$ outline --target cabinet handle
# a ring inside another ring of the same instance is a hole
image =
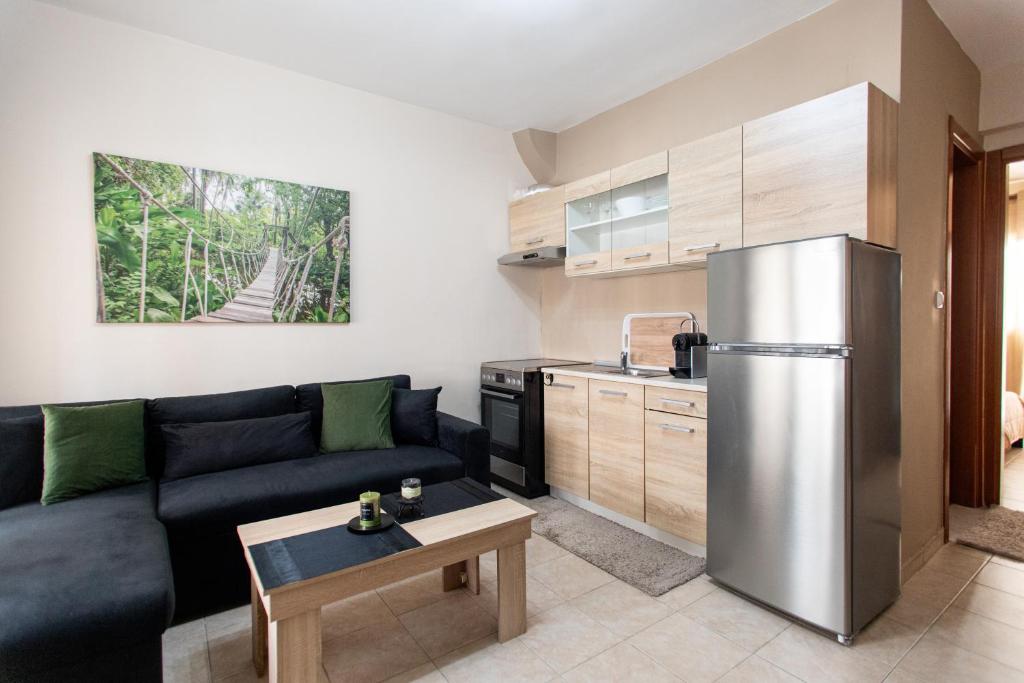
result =
[[[640,253],[627,256],[624,257],[623,260],[630,260],[635,259],[646,258],[651,256],[651,252],[643,252],[645,253]]]
[[[684,407],[691,408],[695,406],[695,402],[674,399],[662,398],[661,402],[665,404],[676,405]]]
[[[564,383],[554,382],[547,386],[558,388],[563,388],[573,390],[576,388],[575,385]]]
[[[591,265],[595,265],[599,262],[595,259],[590,260],[574,262],[574,267],[583,267]]]
[[[532,239],[526,241],[526,245],[530,245],[537,244],[541,243],[545,241],[545,237],[539,237],[537,238]]]
[[[687,246],[682,249],[686,252],[705,251],[720,248],[720,242],[715,242],[713,243]]]
[[[667,423],[662,423],[658,425],[661,429],[679,432],[688,433],[694,433],[695,429],[693,428],[675,425]]]
[[[628,396],[628,393],[623,391],[617,391],[605,389],[599,389],[599,393],[606,395],[613,396],[624,397]]]

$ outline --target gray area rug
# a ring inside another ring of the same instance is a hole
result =
[[[1001,507],[996,507],[987,511],[979,522],[958,536],[957,541],[964,545],[1012,559],[1024,562],[1024,512],[1016,511]]]
[[[705,569],[705,560],[639,533],[612,521],[555,498],[543,497],[522,502],[540,513],[531,524],[534,532],[651,596],[656,597],[701,575]]]

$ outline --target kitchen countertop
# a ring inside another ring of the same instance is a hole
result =
[[[546,368],[542,368],[542,372],[561,374],[561,375],[652,386],[663,388],[707,392],[707,378],[689,379],[677,379],[667,372],[656,377],[642,377],[597,371],[593,368],[607,366],[581,365],[579,366],[565,366]]]

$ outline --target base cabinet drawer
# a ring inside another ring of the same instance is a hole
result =
[[[688,391],[684,390],[647,386],[645,392],[645,406],[647,410],[661,411],[681,415],[703,418],[707,417],[707,394],[703,392]]]
[[[707,493],[707,420],[649,410],[645,412],[645,511],[648,524],[701,545],[706,545]]]
[[[644,385],[610,381],[589,380],[590,462],[590,501],[640,521],[644,521]]]
[[[585,498],[589,497],[588,379],[555,374],[551,384],[544,387],[544,419],[545,479],[546,483]]]

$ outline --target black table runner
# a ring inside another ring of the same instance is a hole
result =
[[[350,532],[347,528],[348,519],[339,519],[336,526],[249,546],[250,554],[264,590],[269,590],[369,562],[423,545],[397,523],[378,533],[361,535]],[[423,515],[402,520],[408,522],[449,513],[502,499],[503,496],[470,479],[462,479],[423,487]],[[399,493],[383,495],[380,507],[397,519]]]

